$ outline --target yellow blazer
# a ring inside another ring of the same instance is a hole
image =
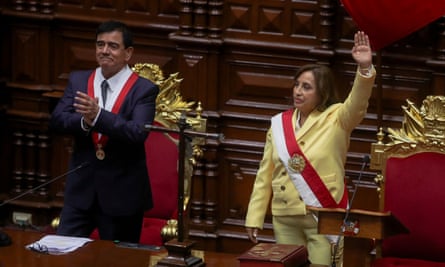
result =
[[[315,110],[308,117],[300,130],[296,133],[296,138],[301,149],[328,188],[333,197],[338,203],[342,198],[344,191],[344,167],[352,130],[358,125],[365,116],[375,79],[375,70],[374,67],[369,77],[363,76],[357,71],[351,92],[344,102],[332,105],[322,112]],[[306,215],[306,206],[288,175],[286,170],[279,157],[274,142],[271,129],[268,129],[263,156],[256,177],[247,212],[245,226],[263,229],[264,219],[271,199],[271,210],[273,216]],[[299,111],[296,109],[293,114],[293,123],[295,129],[296,118]]]

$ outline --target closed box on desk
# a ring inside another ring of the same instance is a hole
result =
[[[240,262],[240,267],[261,267],[265,266],[272,267],[296,267],[305,266],[308,262],[308,254],[306,246],[291,245],[268,243],[259,243],[238,257],[238,259]]]

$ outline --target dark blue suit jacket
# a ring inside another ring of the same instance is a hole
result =
[[[64,95],[59,101],[52,114],[50,124],[51,128],[59,132],[74,135],[74,149],[71,156],[70,169],[74,168],[84,163],[90,163],[87,167],[81,168],[68,176],[66,181],[64,203],[80,209],[87,209],[91,207],[96,197],[103,212],[111,215],[120,216],[126,216],[142,210],[150,209],[153,205],[145,157],[144,144],[148,134],[142,127],[146,124],[150,124],[154,121],[156,99],[159,89],[155,84],[144,78],[139,77],[127,95],[120,109],[117,114],[108,111],[102,110],[94,127],[88,133],[81,128],[81,115],[75,112],[73,105],[76,91],[87,93],[88,79],[92,71],[77,71],[70,74],[69,82],[65,90]],[[96,131],[108,136],[108,141],[104,149],[106,155],[103,160],[97,160],[95,153],[95,147],[92,140],[92,131]]]

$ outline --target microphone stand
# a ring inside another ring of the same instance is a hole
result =
[[[199,132],[186,129],[189,125],[186,121],[186,117],[183,112],[178,122],[178,130],[152,125],[145,125],[144,128],[148,131],[157,131],[162,132],[177,133],[179,134],[178,147],[179,154],[178,159],[179,160],[178,167],[178,234],[177,239],[170,240],[164,244],[168,252],[167,256],[159,261],[156,265],[157,267],[178,266],[188,266],[198,267],[205,266],[205,264],[201,259],[191,255],[191,248],[195,243],[189,240],[184,240],[184,217],[183,213],[184,199],[184,177],[185,141],[186,137],[192,138],[197,137],[219,139],[223,138],[220,134],[216,134]]]
[[[1,204],[0,202],[0,207],[21,198],[26,195],[35,191],[64,177],[72,173],[89,165],[89,162],[85,162],[68,171],[43,183],[24,192],[14,197],[4,200]]]
[[[354,191],[346,209],[342,224],[340,228],[340,232],[338,236],[337,237],[336,243],[334,246],[334,250],[332,254],[334,254],[332,256],[331,267],[337,267],[336,264],[336,259],[339,245],[340,245],[341,236],[345,231],[347,223],[348,223],[350,211],[358,188],[357,184],[360,183],[363,173],[367,165],[370,161],[369,155],[365,155],[363,159],[363,163],[362,164],[357,182],[354,187]]]
[[[90,162],[85,162],[68,171],[45,182],[22,193],[14,197],[5,200],[0,203],[0,208],[5,205],[23,197],[26,195],[35,191],[64,177],[78,170],[88,166]],[[0,243],[0,246],[4,246],[12,244],[11,243],[10,237],[4,232],[0,230],[0,242],[6,242],[4,244]],[[5,239],[5,241],[3,240],[1,239]]]

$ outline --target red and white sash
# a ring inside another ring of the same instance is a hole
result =
[[[292,124],[293,109],[290,109],[273,117],[271,125],[276,148],[280,159],[285,166],[289,176],[306,205],[315,207],[346,208],[348,203],[347,192],[345,186],[345,192],[341,201],[337,203],[330,193],[328,189],[316,171],[307,159],[301,150],[297,142],[295,135],[295,131]],[[296,171],[289,164],[289,160],[294,156],[304,159],[304,168],[300,171]]]
[[[135,73],[133,72],[125,83],[123,88],[119,94],[117,99],[112,108],[111,112],[117,114],[126,97],[126,96],[138,78],[139,76]],[[108,136],[102,134],[99,138],[99,135],[96,131],[92,133],[92,138],[96,148],[103,148],[106,144],[108,140]],[[94,92],[94,80],[96,71],[94,70],[89,77],[88,84],[88,95],[93,98],[95,97]]]

